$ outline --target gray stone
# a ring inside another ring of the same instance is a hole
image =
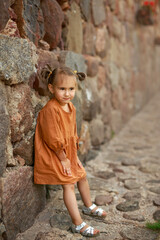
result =
[[[148,188],[150,189],[148,190],[154,193],[160,194],[160,187],[155,186],[155,187]]]
[[[83,100],[82,105],[83,119],[89,121],[95,118],[96,118],[96,116],[100,111],[100,99],[98,95],[97,82],[97,78],[90,78],[88,77],[85,82],[83,90],[82,95]],[[103,134],[104,136],[104,133]]]
[[[158,195],[153,201],[154,205],[159,206],[160,206],[160,197]]]
[[[112,196],[108,194],[109,195],[97,195],[95,198],[95,204],[99,206],[100,206],[112,203],[113,199],[113,197]]]
[[[160,184],[160,180],[154,179],[153,180],[149,180],[145,182],[148,184],[149,182],[149,184],[153,184],[151,183],[156,184]]]
[[[6,153],[7,147],[7,142],[9,135],[9,129],[10,125],[9,116],[7,108],[7,100],[6,93],[4,85],[4,83],[0,82],[0,176],[2,176],[2,175],[5,170],[7,162],[7,157]]]
[[[106,190],[106,186],[107,180],[103,179],[103,182],[102,179],[97,178],[93,177],[95,178],[88,178],[89,184],[91,190],[103,190],[103,192],[105,188]]]
[[[121,230],[120,235],[121,233],[121,235],[124,239],[135,240],[157,240],[158,235],[159,235],[158,233],[148,229],[138,228],[140,227],[135,227],[131,228],[129,227],[126,229]]]
[[[91,1],[89,0],[81,0],[80,3],[81,10],[83,15],[86,21],[87,19],[87,22],[90,18],[90,13],[91,9],[90,4],[91,6]]]
[[[138,192],[130,191],[132,192],[128,192],[124,194],[123,198],[124,198],[129,201],[132,200],[139,200],[141,198],[141,194]]]
[[[8,0],[4,0],[0,1],[0,14],[1,18],[0,19],[0,31],[4,29],[5,25],[6,25],[8,20],[9,20],[9,13],[8,9],[10,6],[10,1]]]
[[[69,215],[67,211],[63,211],[63,212],[59,210],[55,210],[54,213],[54,214],[50,219],[50,224],[52,227],[56,227],[61,229],[62,230],[67,230],[69,227],[71,223],[71,220]]]
[[[156,210],[158,211],[154,212],[153,217],[154,220],[159,221],[160,221],[160,210]]]
[[[45,189],[43,185],[37,185],[33,184],[33,167],[21,167],[19,168],[8,169],[8,171],[2,179],[2,207],[3,205],[2,211],[3,221],[5,225],[6,229],[7,239],[9,240],[13,240],[18,232],[23,232],[32,225],[38,213],[44,208],[46,199],[45,194]]]
[[[93,146],[96,146],[102,144],[104,141],[104,126],[103,122],[99,119],[94,119],[91,121],[90,128],[91,142]]]
[[[102,0],[96,1],[98,0],[92,0],[92,12],[93,16],[94,24],[97,26],[106,20],[106,17],[104,5],[104,1]]]
[[[15,11],[17,14],[18,18],[17,22],[18,22],[19,29],[21,30],[21,37],[25,31],[25,35],[37,46],[38,44],[38,40],[43,38],[44,36],[44,28],[43,17],[40,8],[40,1],[34,0],[30,0],[26,1],[23,1],[23,9],[21,9],[21,13],[24,20],[23,24],[23,31],[22,28],[22,22],[21,25],[21,29],[20,26],[20,5],[19,8],[15,4]],[[40,17],[41,15],[41,19],[40,21]],[[52,28],[53,30],[53,26],[52,24]]]
[[[111,113],[111,125],[113,133],[114,134],[119,132],[122,127],[122,115],[120,111],[116,110],[112,110]]]
[[[160,167],[159,163],[155,163],[145,162],[147,163],[143,163],[139,170],[145,173],[153,173],[160,172]]]
[[[93,149],[89,150],[89,151],[86,157],[86,161],[89,161],[94,159],[98,156],[99,152],[96,150]]]
[[[86,68],[86,66],[84,57],[80,54],[72,52],[73,51],[61,51],[60,54],[59,58],[60,64],[64,64],[69,67],[73,70],[77,70],[77,71],[86,73],[87,66]]]
[[[131,215],[124,213],[123,216],[126,220],[127,219],[140,222],[146,221],[145,220],[144,216],[143,216],[139,214],[129,214]]]
[[[9,85],[16,84],[22,82],[27,82],[29,78],[36,70],[35,65],[37,62],[36,47],[31,43],[24,39],[14,38],[13,38],[0,34],[0,53],[1,51],[0,60],[1,63],[0,68],[0,80],[6,81],[4,82]]]
[[[104,171],[98,171],[100,172],[96,172],[95,175],[96,176],[103,179],[108,179],[112,178],[116,176],[114,172]]]
[[[138,166],[140,164],[138,160],[136,159],[124,159],[121,161],[122,165],[127,166]]]
[[[134,180],[125,180],[124,186],[128,189],[130,190],[140,188],[140,184],[139,184]]]
[[[69,23],[68,27],[67,38],[67,45],[68,45],[67,49],[71,51],[73,51],[77,53],[82,53],[83,41],[83,34],[82,23],[80,9],[78,5],[74,2],[73,2],[71,6],[71,12],[70,10],[67,14]]]
[[[127,201],[123,203],[121,203],[116,206],[117,210],[125,212],[138,210],[139,208],[139,202],[138,201],[130,200],[132,201]]]
[[[73,233],[70,233],[67,231],[60,230],[58,226],[57,228],[55,228],[52,230],[48,232],[39,232],[34,240],[73,240],[74,238]],[[81,239],[79,234],[78,235],[79,237],[75,239],[78,239],[76,240]]]

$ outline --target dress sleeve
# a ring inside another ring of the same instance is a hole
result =
[[[57,112],[54,110],[46,110],[40,114],[39,121],[41,131],[41,135],[43,140],[48,146],[50,148],[56,152],[61,150],[65,150],[66,145],[65,142],[62,131],[61,132],[59,121],[59,117],[58,112]]]

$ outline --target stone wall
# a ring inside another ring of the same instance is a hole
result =
[[[160,40],[160,19],[157,14],[154,24],[145,26],[138,24],[135,17],[140,5],[140,1],[130,0],[47,0],[1,0],[0,6],[0,123],[0,239],[14,240],[17,233],[23,231],[32,224],[36,215],[45,207],[45,186],[37,186],[33,184],[33,173],[34,151],[33,147],[35,126],[38,113],[50,98],[46,83],[40,76],[40,72],[43,66],[48,62],[53,68],[65,64],[75,70],[86,72],[88,77],[84,83],[79,82],[76,96],[73,102],[77,109],[77,118],[78,132],[80,136],[80,157],[82,161],[86,161],[95,156],[95,149],[99,149],[100,145],[109,140],[118,132],[133,115],[143,107],[160,86]]]

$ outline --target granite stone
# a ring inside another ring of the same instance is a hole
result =
[[[11,85],[23,82],[27,82],[29,78],[36,70],[35,65],[37,61],[36,49],[34,45],[26,40],[25,39],[13,38],[0,34],[0,53],[1,51],[0,60],[1,63],[0,68],[0,80],[4,81],[6,84]]]
[[[20,167],[11,169],[13,168],[8,169],[8,171],[2,179],[2,204],[3,206],[2,211],[3,221],[5,225],[6,229],[7,239],[9,240],[13,240],[18,232],[23,232],[32,225],[38,213],[44,209],[45,203],[45,189],[43,185],[37,185],[33,184],[33,167]]]

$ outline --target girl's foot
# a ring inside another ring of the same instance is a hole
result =
[[[87,215],[94,216],[102,218],[105,218],[107,214],[103,209],[98,207],[94,204],[93,203],[90,207],[86,207],[84,206],[82,210],[83,213]]]
[[[74,233],[79,233],[83,236],[88,237],[95,237],[99,235],[100,233],[100,231],[93,228],[94,227],[89,226],[84,222],[83,221],[80,225],[76,226],[77,225],[72,225],[71,227],[71,231]]]

